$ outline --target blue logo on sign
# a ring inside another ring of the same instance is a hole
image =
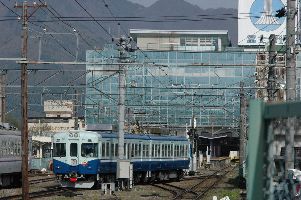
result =
[[[275,17],[276,11],[281,9],[284,5],[281,0],[255,0],[252,5],[250,10],[251,20],[254,26],[258,29],[263,31],[267,31],[267,32],[275,30],[280,27],[283,23],[285,19],[283,16],[283,18],[279,18]]]

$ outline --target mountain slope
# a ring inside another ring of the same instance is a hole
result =
[[[41,59],[47,61],[74,61],[76,54],[76,36],[73,31],[73,27],[80,33],[79,40],[79,51],[78,60],[84,61],[86,49],[102,48],[105,43],[111,43],[111,36],[115,37],[131,28],[162,29],[209,29],[229,30],[230,36],[234,45],[237,41],[237,21],[236,19],[237,11],[233,9],[213,9],[205,10],[181,0],[160,0],[148,8],[123,0],[105,0],[107,8],[102,0],[86,0],[88,1],[77,0],[80,5],[77,4],[75,0],[52,0],[47,2],[48,9],[40,9],[30,18],[29,29],[29,59],[34,60],[38,60],[39,50],[39,40],[41,39],[42,46],[41,51]],[[56,72],[31,71],[29,75],[29,84],[41,86],[39,89],[30,89],[30,92],[37,92],[37,96],[30,96],[29,104],[40,105],[41,93],[50,98],[73,98],[65,94],[75,92],[71,85],[76,85],[85,84],[85,74],[75,71],[51,76]],[[0,4],[0,19],[13,19],[13,21],[0,21],[0,57],[20,57],[21,45],[21,23],[12,12]],[[19,97],[8,95],[7,99],[8,103],[7,111],[12,110],[13,113],[19,116],[20,110],[18,109],[20,104]],[[9,71],[7,82],[13,85],[20,85],[20,71]],[[64,69],[85,69],[85,66],[33,65],[28,67]],[[6,62],[0,61],[0,68],[20,68],[20,65],[14,62]],[[42,106],[31,107],[30,116],[41,114]],[[14,9],[14,1],[2,1],[15,12],[21,13],[21,10]],[[71,86],[68,88],[46,88],[50,85],[54,86],[65,85]],[[19,92],[19,88],[7,88],[11,92]],[[95,19],[91,18],[81,7],[82,5]],[[64,96],[51,94],[64,91]],[[43,90],[48,91],[45,95]],[[118,17],[116,22],[114,17]],[[47,28],[45,33],[43,28]],[[120,23],[121,27],[117,25]]]

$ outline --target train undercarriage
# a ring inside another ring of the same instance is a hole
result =
[[[57,175],[58,180],[60,183],[62,187],[83,188],[87,188],[98,187],[103,183],[117,183],[116,174],[109,174],[87,175],[82,175],[74,173],[70,173],[70,174],[61,175]],[[133,180],[129,180],[134,184],[139,184],[159,182],[163,181],[176,180],[181,180],[184,176],[184,171],[182,170],[161,170],[163,171],[159,171],[135,172],[133,174]]]

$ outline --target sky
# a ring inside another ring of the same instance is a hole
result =
[[[199,6],[199,7],[204,9],[211,8],[221,8],[219,7],[228,8],[237,8],[237,4],[238,0],[184,0],[192,4]],[[159,0],[128,0],[142,5],[143,5],[147,7],[151,5],[157,1]],[[172,4],[172,2],[174,0],[170,0]]]

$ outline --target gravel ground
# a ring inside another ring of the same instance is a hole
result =
[[[86,199],[92,200],[95,199],[116,199],[133,200],[140,199],[144,200],[159,199],[172,199],[173,197],[172,193],[151,185],[138,185],[134,187],[131,191],[124,191],[116,192],[112,195],[103,195],[100,190],[87,189],[83,190],[78,190],[72,189],[62,190],[56,181],[46,181],[48,182],[36,183],[30,185],[30,193],[39,196],[31,199],[48,200]],[[215,188],[208,192],[208,193],[204,199],[212,200],[212,196],[217,196],[219,199],[225,196],[229,196],[231,200],[235,200],[239,199],[239,191],[240,191],[237,187],[237,180],[238,170],[235,170],[227,175]],[[0,199],[21,199],[21,188],[6,188],[4,189],[0,189]],[[200,179],[194,179],[188,178],[188,180],[184,180],[180,182],[170,182],[169,184],[181,187],[188,188],[194,185]],[[202,170],[199,175],[203,176],[212,173],[212,171],[206,170]],[[30,180],[34,180],[38,179],[49,178],[48,176],[44,177],[37,176],[33,177],[30,177]]]

